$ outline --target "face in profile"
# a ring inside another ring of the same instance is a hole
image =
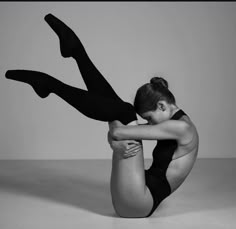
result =
[[[149,125],[153,125],[158,124],[165,121],[169,119],[170,109],[168,105],[165,101],[159,101],[157,105],[157,109],[153,111],[148,111],[141,114],[140,115],[143,119],[147,120]]]

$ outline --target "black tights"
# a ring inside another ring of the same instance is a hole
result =
[[[90,90],[88,86],[88,91],[73,87],[60,82],[53,84],[52,91],[72,106],[78,110],[83,114],[88,117],[100,121],[111,122],[115,120],[119,120],[121,122],[125,125],[137,119],[136,114],[132,105],[126,102],[122,101],[119,97],[115,98],[116,94],[113,93],[113,90],[106,88],[108,90],[102,90],[102,86],[106,87],[107,82],[101,78],[97,78],[92,85],[91,83],[92,89],[96,87],[96,90]],[[86,79],[93,77],[93,75],[86,75]]]
[[[66,52],[70,49],[65,45],[74,45],[73,50],[75,50],[72,56],[76,61],[88,91],[70,86],[60,81],[53,77],[41,72],[26,70],[10,70],[6,72],[6,78],[21,81],[30,84],[41,97],[45,97],[50,93],[54,93],[83,114],[88,117],[96,120],[110,122],[116,120],[118,120],[125,125],[137,119],[136,113],[133,106],[129,103],[123,101],[115,92],[111,86],[94,65],[90,59],[78,37],[62,22],[51,15],[52,18],[50,22],[57,33],[60,40],[60,47],[62,51]],[[68,41],[71,37],[75,40],[74,42]]]
[[[84,48],[74,57],[76,61],[88,91],[76,88],[63,84],[62,88],[55,92],[59,96],[86,116],[93,119],[102,121],[106,121],[110,122],[115,120],[119,120],[125,125],[137,119],[135,111],[133,106],[129,103],[125,102],[119,97],[111,86],[91,61]]]

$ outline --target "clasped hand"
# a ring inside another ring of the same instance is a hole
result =
[[[143,149],[142,145],[143,144],[139,142],[134,140],[117,140],[113,139],[111,134],[110,131],[117,127],[124,125],[120,122],[118,121],[114,121],[110,123],[109,122],[109,126],[110,130],[107,135],[108,141],[110,145],[114,152],[114,153],[118,154],[119,157],[123,158],[127,158],[132,157],[136,155]]]

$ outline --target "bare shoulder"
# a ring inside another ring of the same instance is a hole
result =
[[[185,128],[186,131],[185,132],[182,139],[181,139],[179,143],[182,145],[187,145],[193,142],[194,138],[195,139],[195,143],[198,143],[198,133],[196,127],[189,117],[185,115],[182,117],[181,117],[180,121],[184,122],[187,128]]]

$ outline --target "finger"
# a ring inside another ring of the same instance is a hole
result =
[[[137,149],[132,151],[126,152],[127,155],[139,152],[140,151],[142,150],[139,149]]]
[[[140,146],[136,146],[131,148],[127,150],[126,149],[126,153],[130,153],[134,152],[138,150],[141,150],[141,147]]]
[[[134,153],[132,153],[124,155],[125,158],[128,158],[136,156],[138,152]]]
[[[127,153],[123,154],[127,157],[137,155],[137,153],[141,152],[141,150],[140,149]]]
[[[127,150],[130,149],[137,147],[141,147],[141,144],[130,144],[129,146],[128,144]]]
[[[127,150],[131,150],[133,148],[138,146],[135,144],[127,144],[125,148]]]

